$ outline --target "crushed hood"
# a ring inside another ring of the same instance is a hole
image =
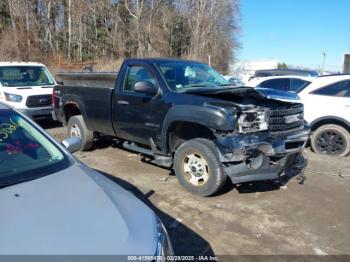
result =
[[[0,254],[19,255],[25,254],[46,255],[88,255],[143,254],[154,255],[156,243],[156,227],[154,213],[138,199],[115,183],[98,173],[80,164],[76,164],[61,172],[30,181],[0,189]]]
[[[288,103],[300,103],[300,99],[298,95],[291,92],[281,91],[273,89],[265,88],[255,88],[242,86],[240,87],[229,88],[221,89],[207,89],[195,90],[187,92],[196,95],[204,96],[219,99],[225,100],[233,102],[240,102],[244,100],[250,99],[254,99],[258,101],[266,100],[287,102]]]

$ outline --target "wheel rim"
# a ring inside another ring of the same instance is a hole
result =
[[[80,137],[81,137],[81,133],[79,127],[75,124],[74,123],[71,127],[70,132],[70,134],[73,138],[73,136]]]
[[[192,154],[189,154],[184,157],[183,166],[184,176],[187,181],[191,184],[195,186],[203,186],[208,180],[210,175],[209,166],[207,162],[204,157],[199,154],[195,153],[190,153]]]
[[[316,138],[316,146],[318,151],[324,154],[335,155],[339,155],[343,153],[345,151],[346,147],[346,141],[344,136],[339,132],[335,130],[326,130],[318,135]]]

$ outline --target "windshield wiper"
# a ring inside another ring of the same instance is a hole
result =
[[[185,88],[188,87],[190,88],[195,87],[210,87],[214,85],[202,84],[193,84],[191,85],[184,86]]]
[[[220,86],[233,86],[233,84],[208,84],[210,85],[206,84],[195,84],[193,85],[189,85],[185,86],[185,88],[188,87],[192,88],[193,87],[214,87],[216,88]]]
[[[18,183],[19,182],[14,182],[12,183],[0,183],[0,189],[10,186],[11,186]]]
[[[237,88],[230,84],[192,84],[194,85],[190,85],[184,86],[180,92],[205,92],[210,91],[210,92],[223,90],[228,89]],[[197,88],[199,87],[204,87],[202,88]],[[229,87],[230,88],[225,88],[225,87]]]
[[[27,182],[35,179],[39,177],[35,176],[30,176],[32,177],[28,177],[20,179],[12,180],[13,181],[9,180],[5,181],[6,182],[1,182],[1,179],[0,182],[0,189],[3,188],[11,186],[25,182]]]

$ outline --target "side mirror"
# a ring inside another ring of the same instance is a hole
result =
[[[71,153],[73,153],[79,150],[80,150],[81,146],[81,140],[80,138],[75,136],[76,137],[71,137],[64,140],[60,143]]]
[[[57,81],[55,82],[59,85],[64,85],[64,82],[62,81]]]
[[[155,95],[158,91],[158,88],[152,83],[148,81],[139,81],[141,82],[137,82],[134,86],[134,91],[137,92],[149,94]]]

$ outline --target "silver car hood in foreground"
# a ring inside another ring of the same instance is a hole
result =
[[[0,189],[0,254],[14,254],[18,255],[25,254],[82,254],[86,255],[97,254],[113,255],[118,254],[134,254],[154,255],[156,248],[156,221],[154,213],[133,195],[102,175],[77,162],[73,166],[61,172],[23,183]]]

